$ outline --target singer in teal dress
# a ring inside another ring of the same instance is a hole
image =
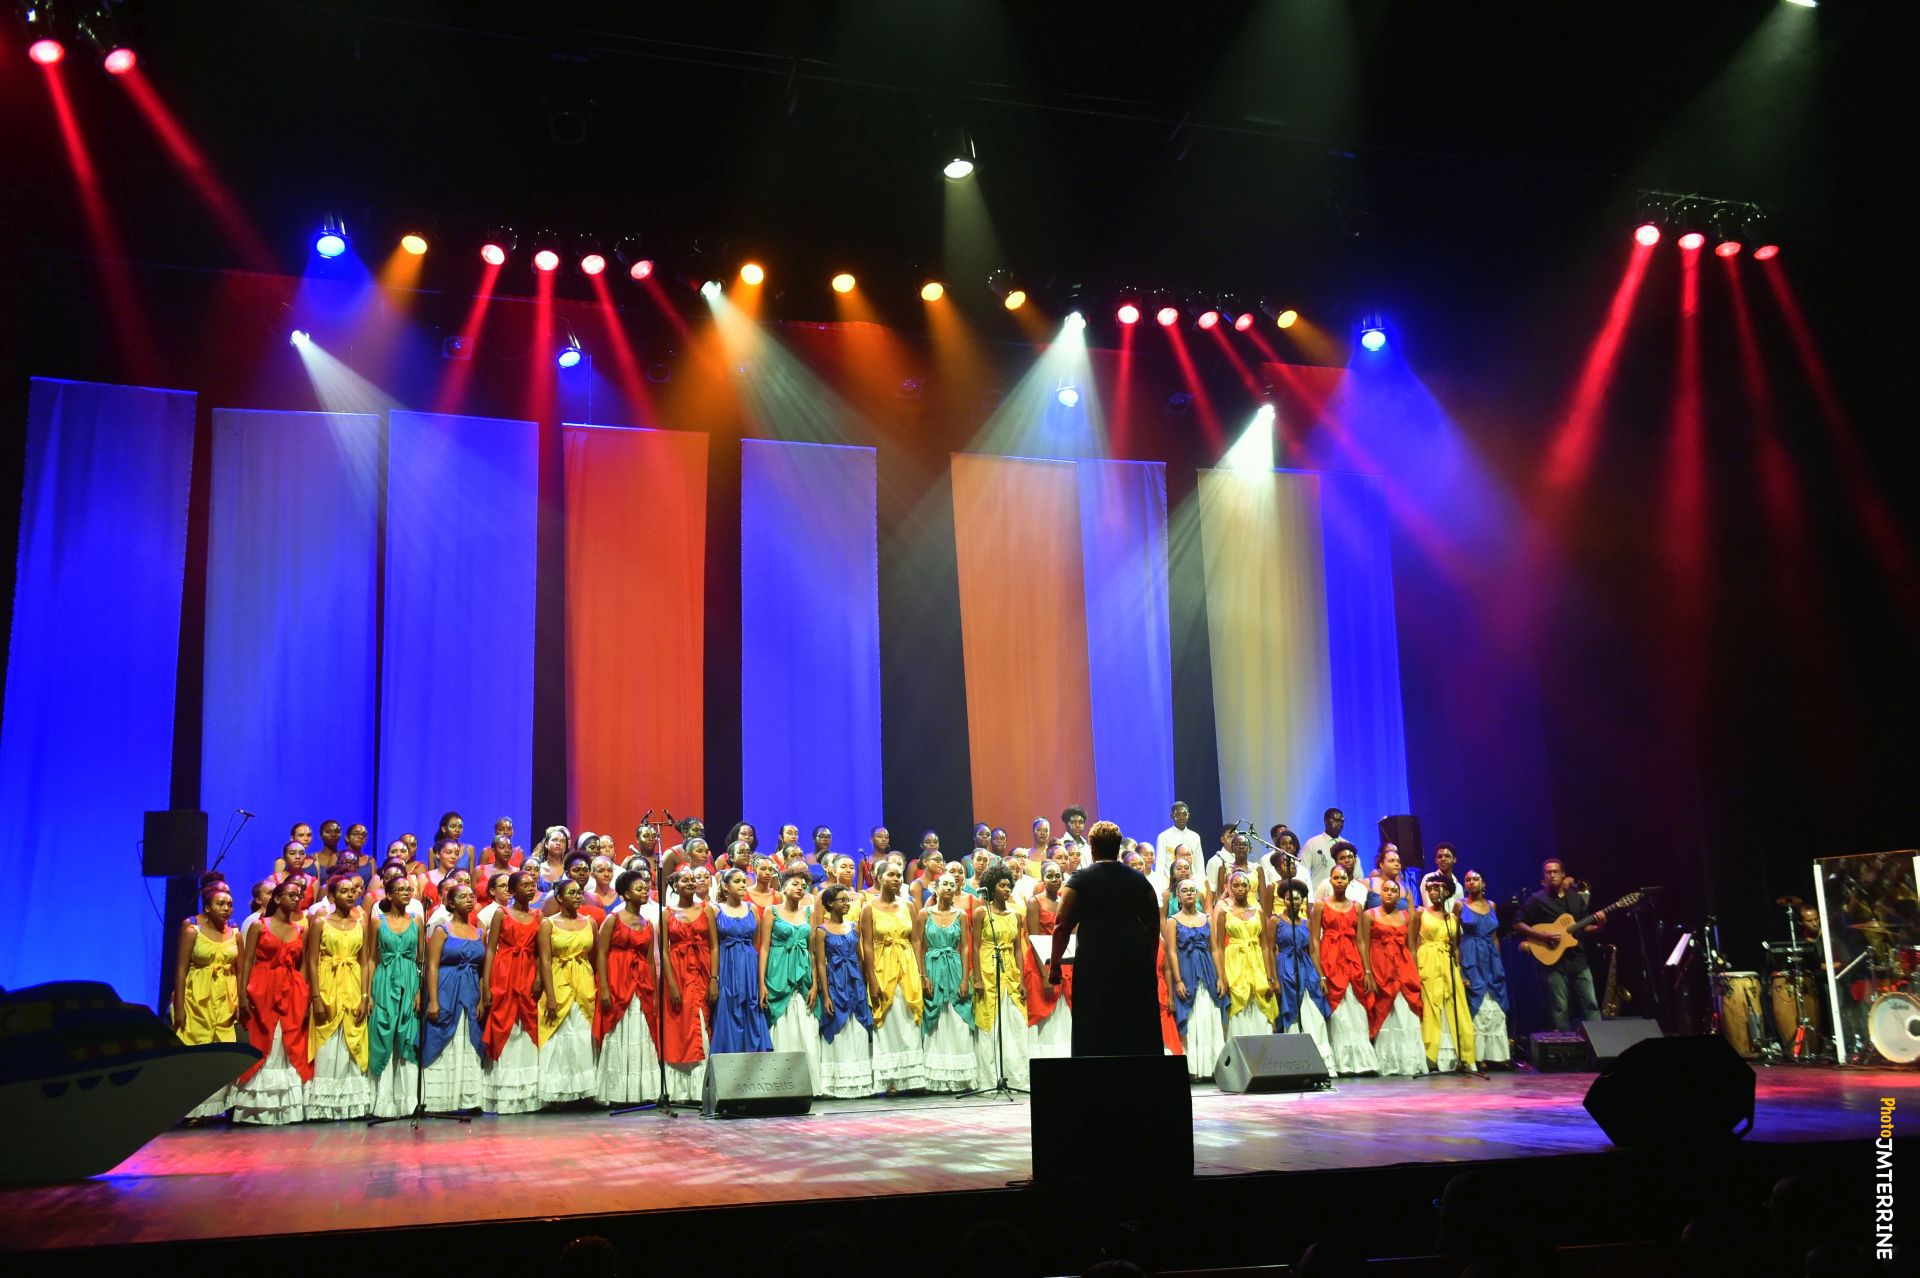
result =
[[[926,1043],[927,1087],[932,1091],[960,1091],[972,1088],[977,1067],[970,987],[966,965],[967,913],[952,905],[953,918],[944,926],[936,922],[934,910],[923,915],[926,977],[923,999],[922,1030]]]

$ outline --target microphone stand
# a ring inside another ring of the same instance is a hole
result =
[[[1004,1064],[1004,1009],[999,1005],[1005,998],[997,940],[992,934],[992,907],[990,901],[982,907],[988,917],[989,945],[994,960],[995,1036],[997,1081],[993,1086],[973,1089],[953,1094],[952,1099],[962,1099],[979,1095],[991,1095],[1012,1101],[1019,1094],[1027,1094],[1027,1089],[1014,1088],[1007,1079]],[[1014,917],[1010,903],[1006,916],[1012,925]],[[1014,925],[1014,936],[1018,937],[1018,926]]]
[[[1450,892],[1440,909],[1447,936],[1447,948],[1449,963],[1448,1001],[1451,1006],[1456,1055],[1455,1073],[1470,1074],[1484,1081],[1491,1081],[1484,1060],[1476,1049],[1476,1061],[1473,1069],[1468,1067],[1463,1050],[1464,1038],[1461,1026],[1461,997],[1466,991],[1460,948],[1465,920],[1452,912],[1450,904],[1455,898]]]
[[[647,1111],[658,1111],[672,1119],[676,1105],[691,1111],[702,1107],[698,1101],[673,1101],[669,1095],[665,1054],[665,1026],[664,1022],[666,967],[671,960],[668,927],[668,912],[672,907],[667,898],[667,889],[659,873],[665,850],[656,837],[656,848],[650,858],[650,876],[658,907],[654,927],[653,945],[657,960],[655,974],[656,995],[655,1020],[649,1030],[655,1035],[659,1088],[656,1100],[611,1108],[608,1117],[620,1117]],[[653,809],[647,809],[642,825],[652,825]],[[703,989],[699,995],[704,1004],[706,993]],[[688,995],[682,990],[683,1007]]]
[[[1297,875],[1299,858],[1294,854],[1286,852],[1256,833],[1250,821],[1240,823],[1246,828],[1242,830],[1253,841],[1269,849],[1270,856],[1277,855],[1281,858],[1280,879],[1273,887],[1275,906],[1280,907],[1284,885]],[[1306,994],[1299,968],[1299,949],[1297,935],[1290,935],[1290,980],[1287,985],[1293,990],[1296,1021],[1304,1026],[1303,1004]],[[1276,908],[1276,916],[1290,928],[1298,925],[1287,909]],[[1285,1001],[1283,997],[1281,1016],[1274,1032],[1286,1033]]]

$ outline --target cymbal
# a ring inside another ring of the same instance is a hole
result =
[[[1907,932],[1912,930],[1908,925],[1898,924],[1891,926],[1876,922],[1847,923],[1848,928],[1855,930],[1881,932],[1890,934],[1896,932]]]

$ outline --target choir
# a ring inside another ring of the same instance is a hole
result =
[[[228,883],[208,875],[201,912],[182,924],[172,1012],[182,1042],[251,1041],[263,1059],[188,1116],[263,1124],[405,1115],[415,1111],[512,1113],[650,1101],[698,1099],[709,1052],[802,1052],[819,1096],[847,1098],[1027,1085],[1029,1060],[1070,1053],[1074,994],[1071,976],[1053,986],[1031,940],[1053,934],[1063,890],[1080,861],[1087,813],[1069,807],[1057,838],[1048,819],[1034,821],[1032,846],[1008,851],[1005,832],[978,826],[972,848],[948,860],[929,831],[911,861],[876,827],[863,861],[836,852],[824,825],[804,850],[797,825],[783,825],[771,855],[758,853],[754,827],[737,823],[717,858],[690,821],[682,845],[662,851],[658,830],[643,826],[621,860],[610,837],[548,827],[531,858],[516,846],[506,817],[477,857],[457,813],[446,813],[424,860],[410,835],[394,841],[375,875],[362,826],[297,827],[239,925]],[[1384,846],[1368,879],[1356,879],[1354,845],[1315,837],[1304,855],[1292,830],[1275,826],[1266,857],[1252,857],[1249,833],[1229,826],[1209,856],[1176,804],[1173,825],[1153,840],[1128,841],[1122,859],[1153,882],[1164,904],[1159,989],[1165,1051],[1187,1057],[1192,1078],[1208,1078],[1230,1035],[1306,1033],[1334,1075],[1412,1075],[1510,1058],[1496,916],[1479,872],[1453,879],[1454,849],[1422,884],[1422,901],[1402,905],[1397,850]]]

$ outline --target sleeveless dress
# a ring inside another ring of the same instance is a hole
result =
[[[420,989],[417,939],[421,923],[409,917],[406,928],[396,935],[388,925],[386,915],[376,915],[378,938],[371,992],[368,1070],[373,1080],[373,1111],[376,1116],[395,1117],[413,1114],[419,1094],[418,1062],[419,1019],[414,1000]]]
[[[814,1091],[818,1092],[822,1071],[818,1017],[806,1006],[806,999],[814,984],[810,946],[811,910],[809,906],[805,923],[792,924],[772,911],[766,972],[768,1006],[765,1015],[772,1051],[802,1051],[807,1061]]]
[[[1034,934],[1030,928],[1028,944],[1021,955],[1029,1032],[1029,1057],[1034,1058],[1069,1057],[1072,1053],[1072,994],[1073,964],[1062,964],[1063,980],[1058,990],[1049,984],[1045,967],[1035,955],[1031,940]],[[1057,913],[1043,892],[1035,895],[1039,920],[1039,935],[1052,936],[1057,922]]]
[[[362,999],[365,930],[358,924],[342,929],[321,918],[310,926],[313,940],[319,947],[308,1050],[314,1072],[307,1089],[307,1117],[311,1120],[352,1120],[366,1117],[372,1108],[372,1086],[367,1074],[369,1047],[369,1022],[355,1018]]]
[[[230,1098],[232,1121],[270,1125],[297,1123],[305,1118],[305,1086],[314,1074],[307,1047],[310,994],[303,968],[308,929],[299,927],[292,941],[281,941],[264,920],[259,926],[247,987],[250,1010],[246,1025],[249,1042],[262,1053],[262,1059],[239,1076]]]
[[[922,987],[911,939],[912,920],[902,902],[889,909],[876,902],[872,908],[873,960],[876,987],[871,992],[874,1009],[874,1065],[876,1086],[883,1091],[904,1091],[925,1088],[925,1052],[920,1029],[922,1014]]]
[[[826,973],[826,990],[833,1007],[829,1015],[826,997],[818,1001],[821,1045],[821,1072],[816,1077],[816,1091],[823,1096],[851,1099],[870,1097],[875,1091],[872,1057],[872,1017],[857,930],[849,921],[848,931],[841,935],[822,928]]]
[[[927,1087],[936,1092],[970,1090],[977,1068],[970,986],[964,978],[965,958],[962,952],[966,916],[957,905],[952,922],[942,927],[930,913],[925,916],[925,962],[927,979],[922,1016]]]
[[[1417,1075],[1426,1072],[1425,1048],[1419,1033],[1422,1001],[1418,972],[1407,944],[1408,914],[1398,909],[1385,920],[1376,915],[1370,917],[1370,964],[1377,990],[1366,999],[1379,1071],[1382,1075]]]
[[[1015,913],[997,914],[989,906],[980,912],[976,936],[975,963],[982,982],[984,997],[973,1000],[971,1013],[976,1026],[976,1087],[993,1087],[1003,1075],[1011,1086],[1022,1089],[1029,1087],[1029,1033],[1026,1014],[1024,973],[1021,956],[1015,952],[1020,923]]]
[[[772,1050],[765,1018],[759,1006],[759,978],[757,940],[758,915],[750,908],[741,918],[730,915],[723,908],[715,907],[719,946],[718,970],[719,998],[713,1010],[712,1052],[759,1052]]]
[[[705,915],[699,912],[691,921],[682,918],[675,906],[663,907],[668,945],[668,961],[683,999],[677,1010],[669,997],[665,1005],[661,1051],[666,1060],[669,1098],[676,1101],[698,1101],[702,1098],[703,1066],[708,1050],[708,1018],[707,993],[712,975],[712,954]]]
[[[1511,1052],[1507,1021],[1510,1005],[1503,962],[1497,936],[1498,918],[1491,907],[1483,916],[1463,902],[1460,917],[1462,934],[1460,959],[1470,1006],[1478,1056],[1481,1063],[1511,1061]]]
[[[1328,1033],[1333,1055],[1327,1062],[1330,1072],[1337,1075],[1376,1073],[1380,1068],[1372,1041],[1362,982],[1363,971],[1357,944],[1359,908],[1336,909],[1330,904],[1321,904],[1322,933],[1321,952],[1322,974],[1328,985]]]
[[[1163,1050],[1166,1055],[1184,1055],[1184,1050],[1172,1006],[1172,997],[1164,954],[1158,954],[1155,965],[1157,992]]]
[[[540,987],[536,969],[539,917],[523,922],[504,908],[499,915],[500,932],[494,953],[484,1038],[488,1059],[483,1086],[483,1109],[496,1113],[524,1113],[540,1109],[539,1084],[538,1012]]]
[[[1218,974],[1211,953],[1211,926],[1203,919],[1199,924],[1185,925],[1176,915],[1174,924],[1177,961],[1182,985],[1186,986],[1187,998],[1181,999],[1175,991],[1173,1002],[1174,1015],[1180,1030],[1190,1076],[1195,1079],[1210,1078],[1225,1046],[1225,1018],[1216,1000],[1214,989]]]
[[[597,1003],[592,959],[596,931],[584,914],[578,916],[587,925],[573,929],[560,928],[556,919],[549,930],[552,1000],[542,994],[538,1032],[538,1093],[541,1104],[562,1103],[593,1097],[597,1083],[593,1038],[593,1011]]]
[[[442,944],[438,970],[437,993],[439,1016],[428,1018],[421,1054],[424,1070],[422,1085],[426,1109],[437,1114],[479,1109],[483,1101],[483,1062],[486,1056],[482,1021],[478,1009],[485,945],[483,938],[463,939],[448,932]]]
[[[1223,916],[1227,936],[1222,952],[1223,972],[1229,994],[1227,1036],[1271,1033],[1279,1009],[1266,970],[1262,942],[1263,919],[1257,916],[1251,919],[1240,917],[1229,908]]]
[[[1428,1069],[1451,1070],[1456,1062],[1455,1034],[1459,1035],[1458,1054],[1470,1068],[1476,1063],[1476,1047],[1463,977],[1456,968],[1451,943],[1459,938],[1458,921],[1447,911],[1419,910],[1419,941],[1415,958],[1422,989],[1422,1036]]]
[[[657,1099],[661,1083],[656,1033],[651,1023],[657,1009],[658,991],[653,968],[654,927],[643,917],[638,927],[628,926],[629,911],[616,912],[605,961],[608,1000],[596,1005],[595,1036],[599,1051],[595,1096],[604,1104],[624,1105]]]
[[[1275,1032],[1305,1032],[1321,1053],[1323,1061],[1331,1060],[1332,1052],[1327,1023],[1330,1007],[1321,986],[1319,973],[1312,960],[1310,926],[1305,920],[1290,921],[1281,913],[1273,917],[1279,1014],[1274,1025]]]
[[[230,924],[220,939],[209,938],[204,928],[196,927],[183,992],[183,1024],[178,1036],[184,1045],[238,1041],[236,965],[239,951],[240,932]],[[228,1110],[232,1086],[223,1086],[185,1116],[189,1118],[213,1117]]]

